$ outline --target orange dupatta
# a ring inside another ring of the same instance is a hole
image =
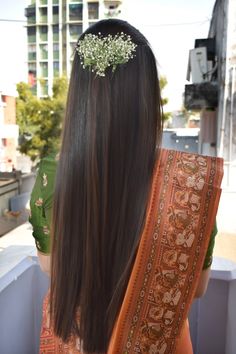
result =
[[[223,160],[219,158],[209,157],[170,150],[161,150],[157,166],[154,174],[145,224],[137,254],[123,302],[111,338],[107,354],[157,353],[162,354],[188,354],[192,353],[191,342],[186,320],[202,270],[203,264],[216,216],[221,191],[220,186],[223,174]],[[67,345],[63,344],[60,339],[54,337],[52,330],[46,325],[46,316],[45,303],[41,336],[40,353],[80,353],[80,345],[77,338],[77,350],[75,339]]]

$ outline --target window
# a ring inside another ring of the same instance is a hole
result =
[[[82,25],[71,25],[69,26],[70,36],[72,40],[77,40],[80,34],[81,36],[82,32]]]
[[[59,22],[59,6],[53,6],[53,23]]]
[[[36,19],[36,9],[34,5],[33,6],[29,6],[29,7],[25,9],[25,15],[27,18],[27,23],[30,24],[31,24],[35,23]]]
[[[54,61],[53,64],[53,73],[54,77],[58,77],[59,75],[59,62],[58,61]]]
[[[36,78],[36,63],[28,63],[28,72],[29,72],[33,73]]]
[[[88,19],[90,20],[94,20],[99,18],[99,16],[98,12],[99,6],[97,2],[93,3],[88,3]]]
[[[59,43],[54,43],[53,46],[53,59],[59,59]]]
[[[48,75],[48,63],[46,62],[41,62],[40,65],[40,76],[43,77],[47,77]]]
[[[47,8],[45,7],[41,8],[39,8],[39,21],[42,23],[47,23]]]
[[[48,57],[48,45],[46,44],[41,44],[40,47],[40,59],[43,60],[47,59]]]
[[[40,85],[40,95],[43,96],[47,96],[48,94],[48,81],[46,80],[41,80]]]
[[[82,18],[83,8],[83,4],[70,4],[69,7],[69,20],[72,21],[82,21],[83,17]]]
[[[46,26],[40,26],[39,30],[40,34],[40,40],[43,41],[47,41],[48,35],[48,27]]]
[[[28,46],[28,60],[36,60],[36,45],[34,44],[32,44]]]
[[[52,27],[53,31],[53,40],[54,42],[59,41],[59,25],[53,25],[53,29]]]
[[[34,27],[29,27],[27,28],[28,42],[31,43],[32,43],[36,42],[36,28]]]

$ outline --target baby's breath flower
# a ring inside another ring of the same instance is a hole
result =
[[[80,61],[84,68],[88,67],[99,76],[103,77],[105,76],[105,72],[108,67],[112,67],[112,71],[114,72],[117,66],[117,65],[124,64],[134,57],[134,53],[137,46],[136,44],[132,42],[131,37],[122,32],[119,34],[114,35],[116,36],[109,35],[103,38],[100,32],[98,35],[90,34],[86,34],[83,39],[79,41],[76,50],[80,58]]]

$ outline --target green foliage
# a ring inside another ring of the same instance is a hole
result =
[[[39,99],[32,94],[30,87],[26,83],[20,82],[17,86],[18,96],[16,104],[16,114],[17,124],[19,125],[20,133],[20,152],[28,155],[31,159],[33,161],[40,159],[48,155],[48,154],[56,152],[59,148],[59,144],[63,117],[65,108],[67,91],[67,78],[58,78],[54,81],[53,90],[53,95],[44,99]]]
[[[168,98],[163,98],[163,91],[167,84],[167,80],[166,77],[162,76],[161,76],[159,80],[160,87],[161,93],[161,99],[162,107],[166,105],[168,102],[169,101]],[[171,117],[171,113],[169,112],[163,112],[163,120],[166,121]]]

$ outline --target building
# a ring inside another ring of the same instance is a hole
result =
[[[195,48],[190,51],[188,73],[188,79],[192,78],[192,83],[185,86],[185,105],[187,109],[201,111],[201,125],[199,146],[202,153],[220,156],[225,159],[225,186],[232,190],[236,191],[236,89],[236,0],[216,0],[213,11],[208,36],[208,38],[195,40]]]
[[[0,171],[11,171],[16,165],[16,157],[18,142],[19,128],[16,124],[16,97],[15,99],[16,94],[11,92],[3,91],[0,90]]]
[[[111,17],[119,15],[120,9],[121,1],[81,0],[31,0],[31,4],[25,9],[25,14],[27,18],[28,56],[28,72],[29,82],[34,93],[39,97],[45,97],[52,94],[53,79],[63,75],[70,76],[71,66],[75,45],[80,34],[90,25],[102,18]]]

